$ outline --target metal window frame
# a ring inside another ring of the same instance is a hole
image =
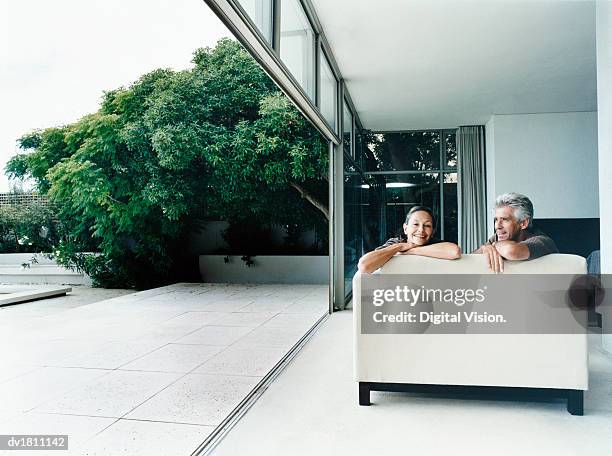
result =
[[[317,65],[316,61],[318,54],[317,43],[319,39],[319,35],[311,18],[302,4],[301,0],[289,0],[296,2],[308,24],[313,35],[312,46],[305,46],[305,52],[306,60],[313,59],[312,65],[309,69],[307,64],[302,73],[308,78],[305,82],[307,87],[309,87],[308,81],[312,81],[312,98],[308,97],[315,103],[315,106],[320,107],[316,100],[317,100],[317,86],[316,82],[317,76]],[[280,60],[284,63],[281,56],[282,47],[281,38],[281,29],[282,23],[281,19],[282,9],[282,0],[275,0],[278,6],[276,10],[278,17],[274,17],[273,24],[274,26],[278,26],[278,31],[277,35],[279,40],[275,43],[276,47],[274,49]],[[297,84],[305,90],[305,92],[308,96],[308,91],[299,84]]]
[[[326,122],[315,103],[301,86],[280,58],[280,0],[275,0],[273,6],[273,45],[271,46],[264,36],[241,6],[237,0],[203,0],[221,20],[233,34],[238,41],[244,46],[277,85],[288,97],[317,130],[328,140],[338,144],[340,140],[339,136]],[[319,32],[313,27],[315,38]],[[306,17],[313,23],[306,10]],[[335,71],[333,63],[331,71]],[[335,78],[339,81],[337,73]],[[300,4],[304,3],[300,0]]]
[[[338,110],[337,99],[340,88],[340,83],[337,76],[334,72],[334,70],[327,53],[322,45],[321,40],[319,36],[319,43],[317,57],[317,79],[319,84],[317,88],[317,105],[321,114],[326,122],[333,130],[337,132],[341,144],[342,142],[342,138],[341,131],[339,127],[338,116]],[[320,60],[322,57],[325,61],[335,82],[335,94],[336,101],[334,104],[334,125],[329,125],[321,109],[321,71]]]
[[[442,170],[439,175],[439,187],[440,209],[440,239],[445,239],[444,224],[445,226],[444,199],[444,175]],[[439,147],[440,165],[442,169],[445,162],[445,134],[441,129],[439,132]]]
[[[345,89],[343,81],[339,81],[338,89],[336,93],[336,123],[340,138],[340,142],[332,147],[333,151],[332,160],[334,164],[333,174],[331,175],[333,183],[333,194],[330,195],[334,205],[332,230],[333,232],[333,270],[332,278],[333,278],[331,290],[333,296],[332,303],[333,301],[332,311],[343,310],[346,306],[346,299],[344,283],[344,273],[345,269],[344,258],[344,163],[343,141],[341,134],[343,130],[343,120],[341,102],[343,100]],[[332,257],[331,251],[330,258]]]
[[[346,97],[342,101],[342,107],[343,127],[342,134],[343,146],[344,144],[344,137],[345,133],[344,128],[344,109],[346,106],[351,119],[350,142],[349,155],[354,161],[355,157],[355,147],[354,143],[355,137],[355,123],[354,119],[355,117]]]
[[[272,48],[280,58],[280,28],[281,6],[281,0],[272,0],[273,4],[272,19]]]

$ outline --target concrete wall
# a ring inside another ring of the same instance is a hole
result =
[[[91,278],[84,274],[70,270],[58,265],[55,261],[47,258],[43,255],[31,253],[4,253],[0,255],[0,283],[5,284],[59,284],[82,285],[92,285]],[[31,266],[23,268],[22,264],[28,264]]]
[[[535,218],[599,218],[597,146],[597,112],[572,112],[566,113],[524,114],[518,115],[494,115],[486,125],[487,143],[487,163],[488,207],[492,212],[495,195],[512,191],[523,193],[532,199],[535,209]]]
[[[612,240],[609,235],[612,221],[612,86],[612,3],[608,0],[598,0],[596,6],[597,72],[597,87],[599,138],[599,185],[601,216],[600,220],[602,228],[601,233],[601,269],[604,274],[612,274]],[[605,306],[602,310],[603,330],[603,347],[612,354],[612,309]],[[606,284],[608,288],[611,284]]]

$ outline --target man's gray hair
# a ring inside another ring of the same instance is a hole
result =
[[[512,208],[515,216],[519,222],[521,222],[528,218],[529,222],[528,228],[531,229],[533,225],[533,216],[534,212],[533,205],[529,198],[524,195],[517,193],[506,193],[496,197],[495,208],[506,206]]]

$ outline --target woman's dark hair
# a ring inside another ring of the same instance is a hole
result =
[[[423,206],[413,206],[409,211],[406,216],[405,223],[408,224],[410,217],[416,212],[423,211],[427,213],[431,216],[432,220],[432,224],[435,229],[436,223],[435,217],[433,212],[429,207]]]

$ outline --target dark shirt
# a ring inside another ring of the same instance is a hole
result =
[[[557,247],[554,241],[547,235],[535,227],[533,230],[526,230],[523,235],[525,239],[519,243],[527,245],[529,252],[529,259],[535,259],[553,253],[558,253]],[[492,244],[497,241],[497,236],[493,235],[488,239],[487,243]]]
[[[376,248],[375,250],[379,250],[398,243],[406,242],[406,239],[398,237],[394,237],[389,239],[382,245]],[[431,238],[426,245],[430,245],[440,243],[445,241],[435,238]]]

